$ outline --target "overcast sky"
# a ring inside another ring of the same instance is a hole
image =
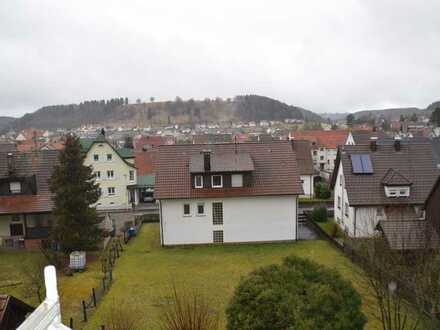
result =
[[[118,1],[0,0],[0,115],[18,116],[46,105],[74,103],[88,99],[101,99],[119,96],[146,99],[153,95],[157,100],[174,99],[177,95],[183,98],[230,97],[239,94],[258,94],[271,97],[318,112],[343,112],[361,109],[400,106],[423,106],[440,99],[440,0],[411,1],[401,0],[316,1],[200,0]]]

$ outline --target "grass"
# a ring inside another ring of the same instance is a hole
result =
[[[210,299],[212,305],[221,312],[221,329],[225,328],[225,318],[224,311],[240,278],[258,267],[274,263],[280,263],[284,257],[292,254],[310,259],[331,268],[338,270],[343,277],[351,282],[363,298],[363,310],[369,320],[366,329],[379,329],[379,324],[372,314],[374,306],[373,298],[369,295],[363,283],[361,273],[350,261],[328,243],[320,240],[273,244],[227,245],[163,248],[159,243],[159,226],[155,224],[145,224],[137,237],[128,244],[122,256],[117,263],[113,273],[114,279],[113,285],[98,307],[87,324],[85,329],[97,329],[100,325],[105,323],[103,320],[110,307],[119,301],[124,302],[134,298],[136,304],[142,311],[140,317],[143,323],[142,329],[157,329],[157,321],[161,303],[170,296],[172,286],[187,288],[195,288]]]
[[[58,284],[61,301],[63,320],[67,321],[69,317],[78,315],[80,308],[80,304],[82,299],[89,295],[92,287],[96,287],[100,282],[102,277],[100,262],[95,256],[91,255],[87,262],[87,270],[80,273],[76,273],[72,276],[66,276],[59,272],[58,277]],[[38,306],[38,300],[36,296],[30,296],[27,293],[23,284],[23,268],[20,266],[25,263],[30,262],[34,259],[42,257],[42,253],[23,250],[0,250],[0,293],[14,296],[24,301],[33,306]]]

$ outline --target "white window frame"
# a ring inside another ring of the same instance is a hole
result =
[[[191,208],[191,204],[189,203],[184,203],[183,206],[183,216],[186,217],[191,217],[192,215]],[[188,205],[189,209],[189,213],[185,213],[185,206]]]
[[[101,171],[97,171],[96,170],[95,175],[96,180],[100,180],[101,178]]]
[[[96,162],[99,161],[99,154],[94,154],[93,156],[93,160]]]
[[[196,212],[197,216],[205,216],[206,214],[206,212],[205,203],[197,203],[197,205]],[[203,206],[203,213],[199,213],[199,206]]]
[[[385,186],[385,193],[386,197],[391,198],[405,197],[409,197],[410,195],[410,187],[408,186],[395,186],[389,187],[391,186]]]
[[[211,178],[211,184],[212,188],[223,188],[223,175],[212,175]],[[220,185],[214,185],[214,177],[220,177]]]
[[[106,154],[106,160],[109,162],[113,161],[113,154],[109,153],[111,154]],[[110,155],[110,160],[109,158]]]
[[[114,187],[108,187],[107,190],[108,196],[115,196],[116,194],[116,188]],[[110,189],[113,189],[113,191],[111,194]]]
[[[134,170],[129,170],[129,179],[130,181],[134,181],[135,179],[135,174]]]
[[[9,189],[11,194],[20,194],[22,191],[22,187],[21,182],[17,181],[14,181],[9,183]]]
[[[194,178],[194,187],[197,188],[203,188],[203,176],[201,175],[195,175]],[[197,178],[200,178],[201,180],[201,185],[197,185]]]
[[[106,172],[107,176],[107,179],[114,179],[115,178],[114,171],[115,170],[107,170],[107,174]],[[109,175],[109,172],[113,173],[112,174],[112,176]]]
[[[232,174],[231,177],[231,186],[234,187],[243,187],[243,174]],[[240,185],[234,184],[234,177],[236,178],[240,178],[239,181],[240,181]]]

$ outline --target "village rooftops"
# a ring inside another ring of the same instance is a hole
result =
[[[296,140],[307,140],[312,142],[313,148],[322,147],[330,149],[336,149],[340,145],[344,145],[347,139],[349,132],[348,130],[298,130],[293,132],[292,132],[291,136]]]
[[[312,175],[316,173],[313,166],[313,160],[311,154],[311,142],[306,140],[291,140],[292,147],[295,153],[299,172],[300,175]]]
[[[373,149],[371,145],[346,145],[341,147],[338,152],[332,182],[332,188],[335,184],[340,163],[342,167],[350,206],[417,204],[423,205],[436,179],[440,173],[434,163],[432,148],[429,143],[405,143],[401,141],[396,141],[392,144],[376,144]],[[355,172],[353,159],[358,158],[357,154],[366,158],[372,163],[370,171],[363,173]],[[388,185],[407,187],[406,195],[391,195],[387,196],[385,192]]]
[[[235,143],[203,145],[180,145],[160,146],[156,163],[156,175],[155,198],[160,199],[185,198],[203,198],[281,195],[299,195],[303,193],[295,154],[292,150],[291,143],[287,142],[259,143]],[[246,170],[251,171],[244,180],[247,183],[240,187],[203,188],[197,189],[192,184],[192,171],[199,171],[204,172],[204,164],[203,151],[209,150],[211,170],[219,170],[227,172],[235,170]]]

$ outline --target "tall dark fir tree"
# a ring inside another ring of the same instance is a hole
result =
[[[55,204],[54,215],[55,220],[51,230],[51,238],[60,245],[61,250],[65,253],[69,253],[76,250],[91,250],[95,248],[101,237],[101,232],[97,225],[99,222],[97,215],[96,208],[91,206],[97,202],[100,196],[99,185],[95,182],[95,178],[91,167],[83,165],[86,155],[82,150],[78,137],[70,134],[66,139],[64,150],[60,154],[59,159],[59,163],[55,168],[52,176],[50,180],[50,187],[51,191],[54,195],[53,199]]]

